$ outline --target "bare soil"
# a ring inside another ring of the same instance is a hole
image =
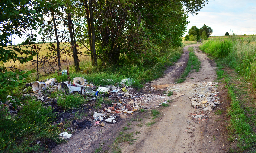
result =
[[[128,118],[122,116],[117,124],[107,124],[103,127],[98,126],[94,126],[89,129],[84,129],[75,133],[67,143],[64,143],[57,146],[52,150],[53,153],[64,152],[84,152],[89,153],[97,151],[98,152],[114,152],[113,144],[117,137],[120,137],[120,132],[129,133],[133,135],[132,139],[126,141],[120,142],[117,144],[123,153],[145,153],[169,153],[173,152],[182,153],[194,153],[205,152],[209,153],[214,152],[228,152],[230,145],[227,139],[228,134],[226,128],[227,123],[226,108],[229,104],[227,97],[227,91],[225,90],[223,85],[219,84],[218,88],[221,104],[211,112],[205,112],[199,109],[195,109],[191,105],[190,97],[194,94],[192,92],[194,84],[199,84],[203,82],[214,82],[216,79],[215,65],[214,61],[209,60],[207,56],[198,49],[199,44],[197,44],[184,47],[184,53],[179,61],[173,66],[167,69],[164,77],[146,84],[144,90],[141,92],[148,93],[162,94],[169,88],[175,87],[179,88],[179,92],[172,96],[172,100],[168,107],[163,107],[157,108],[161,115],[154,120],[149,110],[142,113],[135,114]],[[201,68],[199,72],[191,72],[187,78],[186,81],[180,84],[176,84],[175,81],[182,73],[186,66],[188,58],[188,47],[194,47],[195,53],[201,61]],[[193,114],[207,114],[205,119],[196,120],[192,117]],[[153,86],[154,90],[152,92],[151,90]]]

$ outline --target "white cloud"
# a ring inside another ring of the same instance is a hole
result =
[[[214,0],[216,1],[210,1],[208,5],[206,5],[199,13],[198,11],[199,14],[194,16],[190,15],[188,19],[190,22],[187,27],[187,31],[193,26],[198,26],[196,27],[200,28],[205,24],[213,29],[213,33],[212,36],[221,36],[225,34],[225,32],[233,33],[241,35],[242,34],[256,34],[256,29],[255,25],[256,21],[256,1],[250,0],[243,0],[245,1],[237,0],[227,0],[223,1],[219,0]]]

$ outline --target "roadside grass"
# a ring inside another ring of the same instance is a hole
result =
[[[154,109],[151,110],[151,114],[153,117],[154,120],[156,118],[159,117],[160,113],[158,110]]]
[[[231,101],[230,107],[227,109],[228,115],[230,118],[228,127],[229,135],[229,140],[232,142],[237,142],[237,146],[234,148],[230,148],[229,152],[256,152],[256,117],[255,94],[255,86],[256,82],[255,77],[254,67],[256,60],[252,56],[256,55],[255,50],[255,44],[250,42],[255,42],[256,40],[254,36],[242,38],[233,36],[225,40],[217,39],[207,42],[200,47],[201,49],[211,56],[216,59],[217,63],[218,70],[216,72],[218,76],[218,80],[222,81],[227,85],[225,86],[228,90],[228,94]],[[216,112],[217,114],[221,114],[223,112]]]
[[[224,40],[220,38],[218,40],[217,38],[206,42],[201,45],[200,48],[202,50],[206,53],[214,58],[218,58],[223,59],[221,63],[228,66],[233,69],[235,69],[237,73],[245,78],[245,80],[251,82],[255,89],[256,87],[256,57],[255,59],[256,53],[256,36],[248,36],[244,37],[236,36],[230,36],[229,38]]]
[[[167,95],[168,96],[172,96],[173,94],[172,90],[171,92],[170,90]]]
[[[185,81],[186,79],[186,78],[191,71],[191,70],[195,69],[196,71],[197,72],[198,72],[201,66],[201,62],[200,61],[195,54],[194,51],[193,47],[189,47],[189,59],[186,67],[180,78],[176,80],[177,83],[181,83]]]
[[[256,151],[256,131],[255,133],[256,125],[256,110],[253,98],[251,97],[250,96],[250,92],[247,87],[248,85],[244,79],[240,76],[229,74],[231,73],[224,72],[223,79],[226,85],[231,102],[230,106],[228,109],[228,115],[230,118],[228,129],[229,131],[229,140],[232,141],[238,141],[237,148],[231,148],[230,150],[231,152],[235,152],[240,151],[240,152],[247,151]],[[220,111],[216,114],[221,114],[222,112]]]
[[[89,82],[94,84],[95,85],[119,85],[119,84],[122,79],[129,78],[131,79],[131,86],[138,89],[142,88],[145,83],[151,81],[160,77],[163,76],[166,67],[173,65],[180,57],[183,51],[183,50],[180,46],[180,48],[171,49],[166,53],[161,56],[162,57],[157,58],[157,63],[153,65],[131,65],[125,64],[121,66],[99,67],[93,67],[88,64],[90,62],[85,62],[80,65],[81,71],[77,73],[71,65],[70,68],[70,72],[69,79],[71,80],[75,77],[83,77]],[[45,80],[51,78],[57,78],[57,81],[60,76],[56,73],[54,73],[49,75],[40,77],[41,80]]]

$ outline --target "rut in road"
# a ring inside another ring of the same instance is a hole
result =
[[[151,84],[160,85],[168,84],[168,88],[175,88],[179,89],[179,93],[174,94],[174,99],[170,106],[163,111],[163,117],[155,124],[149,127],[141,127],[139,130],[140,134],[136,141],[133,145],[129,145],[125,144],[121,146],[122,152],[127,153],[135,152],[138,153],[169,153],[173,152],[177,153],[200,152],[225,152],[224,148],[225,146],[216,141],[213,141],[212,138],[208,138],[206,130],[202,128],[203,120],[196,121],[191,118],[191,114],[198,113],[202,113],[201,110],[196,109],[191,106],[191,102],[190,98],[194,95],[194,88],[199,85],[201,86],[208,82],[214,82],[216,76],[215,67],[212,67],[208,60],[208,57],[203,53],[199,51],[198,46],[200,45],[191,45],[184,48],[184,52],[188,52],[188,47],[194,47],[195,53],[201,62],[201,69],[197,72],[190,73],[185,82],[178,84],[174,84],[174,80],[170,74],[166,74],[164,78],[157,80]],[[211,115],[210,113],[207,115]]]

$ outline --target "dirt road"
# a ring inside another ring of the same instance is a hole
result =
[[[191,97],[195,97],[196,93],[203,95],[209,95],[209,91],[214,89],[213,85],[216,78],[214,63],[209,60],[205,54],[198,50],[198,45],[191,45],[184,48],[184,53],[177,63],[168,69],[164,77],[147,84],[146,84],[143,92],[153,95],[162,95],[161,91],[166,90],[170,91],[174,90],[169,107],[162,107],[158,108],[161,114],[160,116],[152,120],[151,111],[149,110],[143,113],[139,113],[132,116],[132,118],[124,119],[124,118],[116,124],[107,124],[102,127],[98,126],[94,126],[89,129],[85,129],[74,134],[68,142],[57,146],[51,151],[55,153],[64,152],[85,152],[83,153],[100,152],[147,153],[204,153],[227,152],[227,138],[225,126],[225,114],[217,115],[210,109],[205,110],[201,109],[197,109],[191,106]],[[194,72],[190,73],[185,82],[179,84],[175,84],[175,79],[177,79],[185,68],[189,56],[188,47],[194,47],[195,53],[201,61],[201,68],[199,72]],[[146,103],[151,108],[158,107],[155,100]],[[221,97],[220,102],[216,109],[222,109],[225,105],[224,101]],[[219,94],[225,96],[225,92],[220,85],[218,88]],[[151,92],[153,86],[156,90]],[[210,83],[212,87],[208,87]],[[123,136],[119,134],[123,132]]]
[[[199,109],[196,109],[191,106],[191,97],[195,94],[193,87],[204,84],[208,82],[214,82],[216,78],[215,68],[211,65],[207,56],[198,50],[198,45],[191,45],[194,47],[195,53],[201,61],[201,68],[199,72],[193,72],[187,77],[186,81],[180,84],[174,84],[173,80],[172,75],[168,74],[163,78],[156,80],[153,84],[160,86],[168,85],[167,89],[168,88],[174,88],[179,89],[179,92],[174,95],[174,99],[170,106],[162,111],[163,116],[159,120],[158,122],[150,127],[143,127],[139,129],[138,128],[135,130],[140,131],[140,135],[138,136],[136,141],[133,145],[123,144],[122,148],[122,152],[127,153],[132,153],[130,152],[139,153],[182,153],[217,152],[226,152],[225,148],[226,146],[223,140],[224,135],[221,135],[221,128],[218,129],[218,125],[215,123],[216,115],[208,111],[203,111]],[[198,114],[204,116],[208,116],[204,119],[196,119],[190,116],[194,114]],[[184,48],[185,53],[191,46],[188,46]]]

